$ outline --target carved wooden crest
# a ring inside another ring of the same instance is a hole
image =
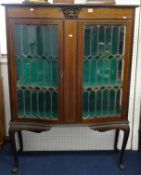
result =
[[[80,12],[80,8],[78,7],[63,7],[62,10],[66,19],[77,19]]]

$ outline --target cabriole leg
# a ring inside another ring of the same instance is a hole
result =
[[[118,151],[117,144],[118,146],[119,133],[120,130],[118,129],[117,128],[115,132],[115,136],[114,149],[116,151]]]
[[[18,137],[20,148],[20,150],[18,151],[23,152],[23,144],[22,131],[18,131],[17,134],[18,132]]]
[[[125,150],[127,143],[130,131],[129,125],[128,124],[125,128],[124,126],[124,129],[122,129],[124,134],[123,139],[122,148],[120,154],[119,162],[119,166],[121,170],[124,170],[125,168],[123,161],[123,157],[125,152]]]
[[[94,125],[90,127],[92,130],[96,130],[102,132],[108,131],[111,130],[116,130],[115,138],[114,149],[117,150],[117,146],[119,134],[119,132],[121,129],[124,133],[123,139],[122,148],[120,152],[119,163],[119,167],[122,171],[123,169],[124,171],[125,167],[123,163],[123,159],[125,151],[125,150],[127,143],[129,135],[130,130],[128,121],[127,123],[117,123],[101,125],[96,125],[96,126]]]
[[[14,165],[11,171],[13,173],[17,173],[18,169],[19,162],[18,161],[17,151],[16,146],[15,135],[16,131],[15,131],[13,126],[11,125],[9,129],[9,136],[12,147],[13,154],[14,158]]]

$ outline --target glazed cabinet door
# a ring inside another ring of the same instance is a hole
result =
[[[129,85],[129,79],[131,63],[130,56],[131,44],[131,25],[130,21],[114,21],[111,20],[107,21],[99,21],[79,22],[79,43],[82,43],[79,46],[78,77],[78,81],[79,113],[82,118],[82,122],[105,121],[109,121],[126,119],[127,117]]]
[[[12,113],[15,120],[20,120],[24,121],[29,120],[39,121],[40,120],[44,120],[52,123],[61,121],[62,111],[62,76],[61,76],[63,68],[62,65],[62,22],[54,20],[50,21],[48,20],[20,19],[10,21],[10,26],[12,29],[10,33],[10,37],[9,50],[12,55],[9,60],[9,74],[11,82],[12,104],[16,104],[13,106]]]

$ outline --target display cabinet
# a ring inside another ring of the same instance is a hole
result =
[[[57,125],[66,125],[71,128],[71,125],[88,126],[93,130],[97,130],[101,132],[116,129],[115,142],[115,151],[117,148],[117,142],[120,129],[124,132],[123,143],[120,155],[119,165],[121,169],[124,169],[123,161],[123,157],[129,134],[128,110],[129,92],[131,65],[135,6],[79,4],[37,4],[6,4],[7,33],[8,55],[8,59],[11,105],[11,119],[9,133],[13,149],[15,163],[13,171],[17,171],[18,165],[17,153],[15,141],[15,133],[18,133],[21,151],[23,147],[21,130],[26,130],[36,132],[40,132],[48,130]]]

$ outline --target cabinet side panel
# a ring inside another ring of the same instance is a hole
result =
[[[122,101],[123,106],[123,110],[122,115],[124,118],[124,119],[128,119],[128,114],[129,100],[130,86],[131,74],[132,58],[133,44],[133,40],[134,24],[134,20],[130,21],[129,21],[127,25],[127,31],[126,46],[125,50],[126,54],[125,67],[124,73],[123,92],[124,92],[123,97],[123,103]]]

